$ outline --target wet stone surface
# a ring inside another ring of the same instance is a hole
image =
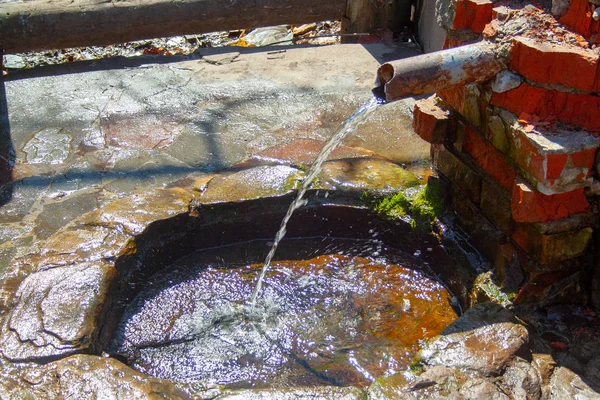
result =
[[[207,384],[178,384],[141,373],[115,359],[74,353],[89,353],[99,329],[97,317],[106,300],[107,287],[113,282],[116,259],[138,255],[137,239],[161,222],[188,213],[193,196],[197,206],[290,194],[318,148],[345,118],[369,98],[374,73],[385,52],[391,60],[407,54],[389,47],[334,46],[326,48],[287,49],[279,59],[268,59],[268,52],[242,50],[216,57],[229,63],[211,63],[213,51],[188,58],[173,58],[165,62],[151,58],[78,64],[36,71],[11,73],[2,83],[8,106],[11,133],[0,140],[12,167],[13,184],[0,187],[0,352],[0,398],[8,398],[201,398],[350,398],[394,399],[401,398],[599,398],[598,318],[591,310],[570,308],[518,311],[518,321],[485,317],[503,314],[485,306],[478,326],[471,320],[464,329],[431,339],[431,365],[414,358],[413,370],[380,378],[366,389],[323,387],[231,391]],[[399,163],[420,179],[429,175],[429,146],[414,135],[411,125],[412,100],[381,106],[366,123],[347,136],[341,148],[330,157],[330,175],[316,183],[331,184],[344,191],[370,186],[384,188],[383,176],[395,181]],[[502,358],[482,368],[497,341],[508,346],[500,351]],[[369,333],[384,339],[396,332],[371,323]],[[369,380],[353,366],[343,374],[366,385]],[[364,304],[356,310],[373,315],[387,313]],[[390,303],[405,310],[405,304],[386,291]],[[273,170],[239,171],[274,164],[281,166]],[[379,172],[379,180],[367,175],[366,171]],[[524,331],[522,320],[527,322],[528,345]],[[253,188],[252,180],[258,176],[260,184]],[[357,161],[363,171],[350,168]],[[189,308],[200,303],[187,299]],[[364,255],[345,253],[350,258]]]
[[[419,357],[422,362],[427,365],[436,365],[460,368],[469,371],[474,371],[484,376],[498,375],[515,356],[528,342],[528,333],[526,328],[518,323],[510,312],[499,306],[491,303],[486,307],[480,305],[467,310],[460,320],[451,325],[443,331],[443,335],[427,344],[420,352]]]
[[[421,340],[435,336],[457,316],[450,304],[451,296],[442,285],[426,277],[423,273],[379,259],[333,255],[325,255],[304,261],[279,261],[267,275],[263,294],[254,310],[244,305],[250,296],[260,265],[249,265],[227,270],[226,266],[206,266],[204,256],[201,251],[167,268],[170,272],[155,276],[127,310],[113,346],[115,353],[126,357],[137,370],[165,379],[182,382],[201,381],[235,387],[272,387],[279,388],[299,386],[340,385],[366,386],[379,376],[407,369]],[[234,251],[224,247],[225,252]]]

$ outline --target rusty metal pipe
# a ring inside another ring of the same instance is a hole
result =
[[[377,72],[376,87],[372,90],[376,95],[390,102],[411,96],[423,94],[429,94],[455,86],[481,82],[490,78],[506,67],[504,61],[495,51],[495,46],[487,42],[480,42],[475,44],[467,45],[450,49],[389,62],[380,66]]]

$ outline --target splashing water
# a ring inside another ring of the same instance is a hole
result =
[[[266,258],[258,280],[255,287],[250,300],[250,306],[255,308],[257,297],[260,292],[265,275],[268,270],[277,249],[279,243],[285,235],[288,222],[295,211],[296,210],[307,203],[303,198],[311,183],[320,172],[323,164],[331,153],[341,142],[348,133],[355,130],[358,126],[365,122],[370,114],[375,110],[378,105],[382,103],[381,99],[373,97],[358,109],[347,119],[341,124],[336,132],[323,147],[321,151],[308,171],[303,181],[300,189],[295,199],[290,205],[276,235],[272,246]]]

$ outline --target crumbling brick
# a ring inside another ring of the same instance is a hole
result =
[[[511,208],[511,195],[505,188],[490,179],[484,179],[482,183],[480,207],[481,209],[491,222],[498,228],[507,234],[510,234],[513,228],[513,222]]]
[[[543,120],[555,119],[562,122],[578,125],[584,129],[592,131],[600,132],[600,120],[598,116],[600,112],[600,97],[586,94],[575,94],[535,87],[524,83],[517,88],[501,93],[494,93],[491,99],[491,104],[508,110],[518,115],[525,113],[536,116]]]
[[[430,143],[440,144],[444,143],[449,127],[449,121],[450,113],[437,105],[435,96],[418,101],[415,104],[413,115],[413,129],[421,138]]]
[[[583,188],[576,189],[570,192],[552,195],[547,195],[543,194],[531,187],[528,183],[521,179],[517,179],[512,194],[511,207],[513,219],[518,222],[540,222],[551,221],[561,219],[577,213],[589,211],[589,206]]]
[[[589,92],[599,92],[600,78],[599,62],[600,58],[597,53],[574,46],[544,43],[536,40],[518,37],[514,39],[511,52],[512,58],[510,68],[516,71],[528,79],[543,84],[554,84]]]
[[[592,42],[597,44],[600,43],[600,21],[593,21],[592,14],[594,10],[591,3],[587,0],[571,0],[569,8],[565,14],[558,21],[569,28],[591,40]]]
[[[516,226],[511,238],[525,251],[541,264],[550,264],[577,257],[583,254],[587,247],[592,236],[592,229],[588,227],[569,231],[554,233],[547,233],[544,226],[538,223],[518,223]]]
[[[481,175],[475,171],[462,160],[449,150],[443,145],[432,147],[433,153],[433,165],[436,170],[447,178],[451,182],[463,191],[474,203],[479,204],[481,196]]]
[[[465,139],[463,147],[464,151],[468,153],[489,175],[495,179],[505,188],[509,191],[511,191],[517,175],[516,171],[507,163],[503,154],[498,150],[486,139],[472,128],[468,126],[465,129]]]
[[[489,0],[461,0],[456,2],[455,7],[455,15],[453,25],[453,29],[458,30],[467,28],[476,33],[482,33],[485,27],[492,19],[493,2]]]
[[[588,185],[594,162],[597,147],[600,143],[600,138],[583,131],[574,132],[563,130],[546,130],[527,132],[515,120],[508,132],[509,147],[508,155],[521,174],[540,191],[548,195],[567,192]]]

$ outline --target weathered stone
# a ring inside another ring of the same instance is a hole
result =
[[[503,187],[490,179],[482,181],[481,200],[479,205],[481,209],[496,227],[508,234],[511,232],[513,223],[512,224],[511,199],[509,192]]]
[[[418,186],[420,182],[412,173],[397,165],[388,161],[377,159],[360,158],[354,159],[327,161],[323,164],[322,169],[315,182],[314,187],[319,188],[356,191],[361,192],[366,190],[385,194],[412,187]]]
[[[65,162],[70,153],[71,137],[61,133],[62,128],[48,128],[36,133],[34,137],[24,146],[23,150],[27,155],[27,162],[30,164],[60,164]]]
[[[549,399],[552,400],[575,399],[589,400],[594,399],[600,399],[597,388],[592,387],[579,376],[566,367],[558,367],[555,370],[550,381],[550,390]]]
[[[494,146],[503,153],[506,154],[509,150],[510,145],[508,140],[504,123],[502,119],[499,116],[493,115],[489,117],[488,122],[488,138]]]
[[[597,354],[597,346],[593,350],[596,354],[587,364],[585,368],[585,376],[595,388],[600,388],[600,354]]]
[[[414,397],[411,398],[409,391],[411,379],[407,376],[408,374],[397,373],[386,377],[382,377],[375,381],[368,389],[368,398],[375,400],[384,400],[404,397],[412,400]],[[411,375],[413,381],[415,377]]]
[[[413,130],[424,140],[430,143],[440,144],[444,143],[449,126],[449,112],[438,106],[436,95],[416,102],[413,113]]]
[[[296,388],[292,388],[285,390],[270,389],[258,390],[245,390],[228,392],[224,392],[218,399],[235,400],[291,400],[314,399],[318,398],[325,399],[356,400],[361,400],[365,398],[365,392],[359,388],[351,387],[333,387]]]
[[[482,122],[481,111],[480,106],[481,92],[476,84],[465,85],[465,97],[463,105],[463,112],[462,114],[467,121],[475,127],[481,128]]]
[[[457,220],[469,235],[473,245],[489,260],[495,260],[498,252],[499,246],[507,241],[507,236],[492,224],[475,204],[459,190],[452,190],[451,204],[457,216]]]
[[[239,201],[286,194],[299,187],[300,183],[304,177],[304,173],[298,169],[287,166],[261,166],[237,172],[233,174],[217,176],[210,181],[206,190],[196,197],[197,201],[204,204],[234,201]]]
[[[560,18],[569,7],[570,5],[570,0],[552,0],[552,6],[551,10],[552,14],[557,18]]]
[[[591,284],[590,286],[591,294],[590,294],[592,305],[595,309],[600,310],[600,262],[596,261],[592,267],[591,280]],[[600,239],[597,235],[594,245],[597,246]],[[595,259],[598,260],[598,258]]]
[[[50,177],[37,177],[25,179],[22,181],[13,183],[12,185],[5,185],[0,188],[0,202],[4,203],[8,202],[8,204],[3,204],[0,208],[0,223],[5,224],[13,222],[20,222],[31,212],[36,202],[43,198],[43,193],[51,181]]]
[[[523,283],[525,278],[522,271],[520,259],[517,248],[510,243],[500,244],[494,264],[494,268],[495,276],[503,290],[514,293],[519,290]]]
[[[515,229],[511,237],[516,243],[537,261],[541,264],[550,264],[580,256],[586,249],[591,239],[593,230],[589,227],[570,231],[545,234],[543,224],[520,223],[515,225]]]
[[[439,365],[457,368],[480,373],[485,376],[491,376],[501,374],[517,353],[523,350],[528,341],[528,334],[526,328],[514,322],[514,316],[504,308],[493,303],[481,303],[466,311],[464,315],[444,330],[442,334],[426,344],[419,354],[419,358],[425,365]]]
[[[82,226],[77,224],[80,220],[75,220],[71,226],[62,229],[53,235],[40,245],[39,254],[29,256],[29,262],[33,263],[37,269],[45,269],[57,266],[64,266],[81,262],[99,261],[103,259],[107,259],[114,258],[130,237],[118,230],[91,224]],[[82,219],[89,218],[89,214],[85,214]]]
[[[102,119],[101,127],[100,127],[107,145],[113,147],[128,149],[157,149],[166,148],[181,131],[183,126],[182,121],[175,120],[171,120],[154,115],[117,115]]]
[[[495,78],[494,82],[492,82],[492,90],[497,93],[502,93],[514,89],[519,86],[522,82],[522,77],[508,70],[504,70],[497,74]]]
[[[531,365],[537,370],[538,374],[542,380],[542,383],[546,384],[550,382],[551,377],[557,364],[550,354],[534,353],[532,356],[532,361]]]
[[[428,398],[459,399],[458,391],[465,378],[458,370],[439,366],[433,366],[426,369],[421,375],[417,376],[411,373],[400,373],[378,379],[369,387],[368,398],[374,400],[390,400],[399,398],[413,400]]]
[[[257,153],[250,158],[236,164],[236,167],[248,168],[263,165],[271,165],[286,164],[308,166],[314,162],[325,143],[314,139],[299,139],[286,144],[275,145]],[[369,157],[378,158],[377,154],[371,151],[361,148],[340,145],[329,155],[328,160],[355,158]]]
[[[31,274],[22,282],[16,294],[16,304],[7,317],[1,336],[3,356],[14,361],[35,360],[66,355],[85,350],[90,346],[91,338],[96,329],[96,318],[115,272],[112,266],[106,263],[84,264],[68,267],[56,268]]]
[[[33,369],[26,369],[20,373],[22,379],[4,388],[0,384],[0,394],[5,395],[9,398],[41,398],[48,399],[81,398],[132,399],[165,399],[180,400],[193,398],[202,399],[207,399],[216,397],[220,392],[217,388],[204,388],[200,385],[179,385],[142,374],[135,371],[113,358],[105,358],[88,355],[76,355]]]
[[[481,176],[456,155],[443,145],[438,147],[434,148],[433,161],[434,168],[465,192],[470,199],[475,203],[479,204],[481,197]]]
[[[87,214],[74,222],[74,226],[88,225],[99,226],[120,232],[124,232],[129,235],[136,235],[142,232],[150,223],[187,212],[189,203],[194,193],[191,189],[175,188],[168,189],[154,189],[136,193],[132,195],[109,203],[97,211]]]
[[[463,385],[459,393],[462,398],[467,399],[479,399],[502,400],[508,400],[511,398],[494,384],[489,381],[482,379],[471,379]]]
[[[36,219],[34,231],[38,239],[45,239],[69,222],[78,217],[88,212],[95,210],[98,206],[97,197],[97,193],[78,193],[63,200],[44,205],[42,210]]]
[[[517,357],[508,367],[502,377],[502,381],[507,390],[512,396],[513,399],[532,400],[537,400],[541,398],[542,394],[541,381],[540,377],[534,367],[522,358]]]

